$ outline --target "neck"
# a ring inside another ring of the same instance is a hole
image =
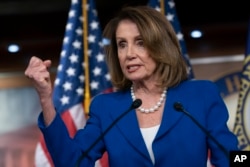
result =
[[[158,86],[157,86],[154,84],[146,84],[148,85],[142,84],[137,84],[139,83],[135,84],[132,85],[134,92],[136,92],[136,94],[141,95],[139,94],[143,95],[147,94],[148,96],[149,94],[154,95],[161,94],[164,88],[162,88]]]

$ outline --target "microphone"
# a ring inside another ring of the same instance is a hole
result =
[[[193,122],[209,137],[221,150],[229,160],[229,154],[225,148],[210,134],[208,130],[203,127],[191,114],[184,109],[183,105],[179,102],[175,102],[173,107],[174,107],[175,110],[179,112],[183,112],[185,114],[189,117],[190,117]]]
[[[90,146],[78,159],[76,163],[76,167],[78,167],[79,166],[81,161],[85,158],[94,146],[102,139],[103,139],[103,138],[110,129],[122,118],[129,112],[134,109],[138,108],[142,104],[142,100],[141,99],[138,99],[134,100],[130,107],[123,113],[112,122],[107,128]]]

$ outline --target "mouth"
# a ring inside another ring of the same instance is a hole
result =
[[[127,66],[128,73],[129,72],[131,72],[129,73],[134,72],[140,68],[140,66],[138,65],[131,65]]]

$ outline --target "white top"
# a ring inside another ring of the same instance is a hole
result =
[[[160,126],[161,125],[157,125],[152,127],[146,128],[140,128],[141,132],[147,148],[151,159],[154,165],[155,161],[155,160],[152,148],[152,143],[157,133]]]

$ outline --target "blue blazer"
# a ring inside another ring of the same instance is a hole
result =
[[[142,136],[140,130],[134,109],[126,115],[114,125],[103,138],[89,153],[81,162],[81,166],[88,167],[94,166],[95,163],[107,150],[108,154],[110,167],[207,167],[208,149],[211,153],[211,161],[214,166],[219,167],[229,167],[229,161],[222,151],[188,116],[181,112],[177,112],[172,105],[176,102],[181,102],[186,110],[219,141],[227,151],[236,150],[238,142],[236,136],[227,128],[228,112],[223,100],[215,84],[210,81],[203,81],[194,80],[190,81],[185,81],[176,87],[169,88],[167,94],[162,121],[160,127],[154,140],[152,146],[155,158],[155,165],[151,160]],[[90,107],[89,118],[84,128],[78,131],[74,138],[70,138],[66,128],[59,114],[57,114],[53,122],[46,128],[43,122],[43,115],[39,115],[38,124],[45,138],[46,144],[56,167],[74,167],[77,160],[82,154],[107,128],[112,122],[129,108],[132,102],[130,90],[122,91],[99,95],[93,98]]]

